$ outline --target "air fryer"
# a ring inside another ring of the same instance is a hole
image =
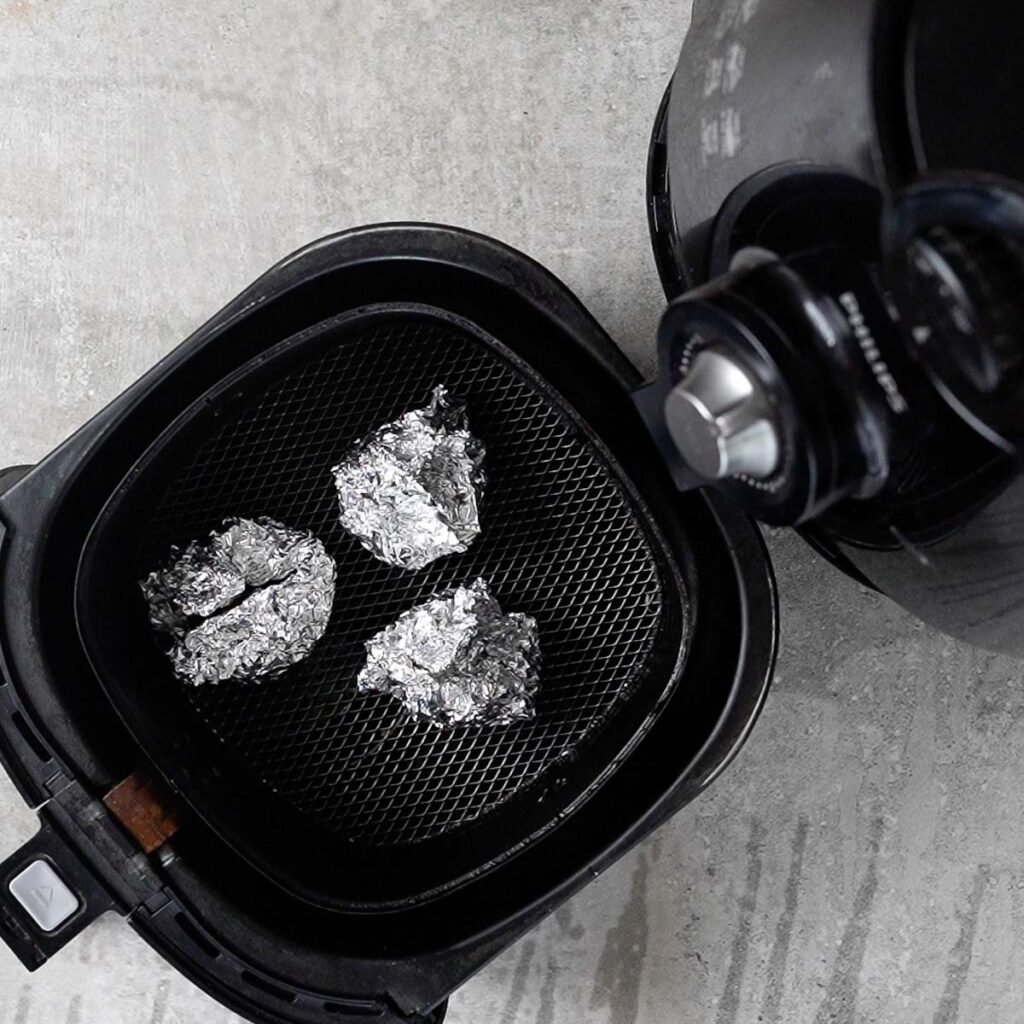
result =
[[[38,835],[0,867],[0,936],[34,970],[104,911],[116,910],[157,950],[215,998],[256,1022],[441,1021],[448,995],[482,965],[712,783],[741,747],[767,694],[775,654],[777,606],[770,566],[753,519],[797,527],[825,557],[947,631],[978,644],[1019,651],[1019,532],[1024,226],[1021,150],[1012,133],[984,130],[1016,95],[1007,41],[1024,37],[1024,19],[1006,3],[967,15],[954,3],[700,2],[654,131],[648,196],[653,243],[669,304],[658,339],[659,375],[646,383],[566,288],[535,262],[493,240],[445,226],[399,224],[357,229],[316,242],[277,265],[40,464],[1,476],[0,756],[42,824]],[[192,687],[175,678],[150,629],[138,581],[163,555],[234,516],[268,516],[317,533],[339,566],[334,608],[326,633],[309,658],[273,681]],[[439,383],[467,402],[489,454],[483,537],[467,552],[411,573],[374,562],[341,528],[327,469],[339,453],[382,422],[422,405]],[[355,687],[365,640],[428,596],[483,575],[504,603],[537,619],[545,654],[534,720],[440,730]]]

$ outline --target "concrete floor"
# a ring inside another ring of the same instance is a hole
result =
[[[401,0],[155,2],[151,0],[0,0],[0,460],[36,460],[273,261],[320,234],[365,222],[406,217],[450,221],[496,235],[528,251],[564,278],[643,367],[651,366],[651,338],[661,304],[646,238],[642,183],[648,131],[687,25],[687,0]],[[790,535],[772,538],[783,598],[783,651],[773,696],[750,745],[719,785],[461,991],[452,1002],[451,1024],[657,1024],[1015,1022],[1024,1019],[1024,825],[1024,693],[1019,665],[950,643],[822,565]],[[1,1024],[225,1024],[233,1019],[166,966],[119,921],[103,921],[34,977],[0,951]],[[11,850],[32,832],[32,820],[4,779],[0,784],[0,850]]]

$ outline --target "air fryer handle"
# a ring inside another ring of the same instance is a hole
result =
[[[114,898],[76,850],[46,818],[43,812],[40,831],[27,843],[0,865],[0,937],[29,971],[36,970],[101,915],[117,907]]]

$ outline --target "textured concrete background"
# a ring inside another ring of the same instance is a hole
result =
[[[635,358],[647,367],[660,300],[645,234],[643,179],[647,134],[687,25],[687,0],[339,0],[324,2],[0,0],[0,458],[12,463],[37,459],[272,262],[317,235],[376,219],[429,218],[471,226],[522,247],[565,278]],[[452,1024],[729,1024],[797,1022],[1017,1022],[1024,1017],[1024,865],[1021,861],[1024,701],[1017,664],[958,647],[840,577],[788,536],[772,540],[783,596],[783,652],[773,697],[750,745],[719,786],[456,995]],[[0,951],[0,1024],[223,1024],[235,1020],[171,971],[118,921],[104,921],[31,979]],[[32,820],[4,779],[0,784],[0,849],[8,851],[32,832]]]

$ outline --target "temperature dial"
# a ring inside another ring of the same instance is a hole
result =
[[[740,476],[761,480],[769,478],[779,466],[780,446],[777,430],[769,415],[769,405],[760,385],[728,355],[710,347],[697,355],[688,374],[667,395],[664,412],[668,431],[681,456],[694,473],[710,482]]]

